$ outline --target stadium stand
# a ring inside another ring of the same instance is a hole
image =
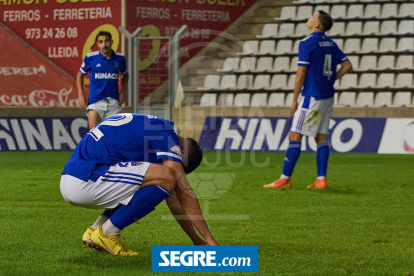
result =
[[[305,22],[311,15],[319,10],[329,11],[335,22],[332,29],[327,33],[348,56],[354,68],[354,72],[346,75],[336,83],[335,107],[383,107],[412,106],[414,87],[413,79],[414,67],[414,3],[410,1],[357,1],[323,0],[311,1],[299,0],[281,8],[279,17],[269,16],[261,18],[253,18],[249,20],[263,26],[256,33],[239,35],[243,39],[241,51],[235,55],[230,53],[220,53],[216,56],[225,59],[220,68],[213,69],[220,75],[207,75],[202,90],[214,90],[219,96],[230,87],[221,83],[230,80],[222,74],[232,74],[232,87],[236,87],[236,95],[233,101],[233,106],[245,106],[247,102],[246,91],[252,96],[250,106],[268,106],[273,107],[290,106],[297,66],[297,56],[300,40],[309,35]],[[243,91],[243,97],[236,96]],[[224,101],[217,101],[219,106]],[[241,102],[236,104],[236,98]],[[224,104],[230,104],[227,99]],[[194,90],[188,87],[188,91]]]

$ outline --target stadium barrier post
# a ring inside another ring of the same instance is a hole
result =
[[[132,101],[133,113],[137,113],[137,103],[139,96],[139,92],[138,81],[137,79],[139,75],[138,70],[138,61],[139,57],[138,50],[139,45],[138,36],[142,33],[143,29],[140,27],[135,30],[132,34],[124,27],[120,25],[119,30],[128,40],[128,54],[127,61],[128,71],[131,77],[128,82],[128,103],[130,106]]]

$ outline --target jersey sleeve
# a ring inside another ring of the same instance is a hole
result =
[[[91,61],[87,56],[84,59],[84,60],[81,66],[79,71],[84,75],[85,75],[90,71],[92,66]]]
[[[297,65],[304,66],[308,66],[310,63],[311,46],[306,40],[302,40],[299,44],[298,62]]]
[[[335,42],[336,51],[337,55],[336,56],[337,60],[337,64],[341,64],[346,61],[348,60],[348,58],[338,46]]]
[[[120,71],[122,75],[124,75],[128,73],[126,62],[126,60],[124,56],[121,60],[120,65]]]
[[[149,146],[151,151],[156,152],[157,160],[166,159],[172,160],[181,163],[182,158],[181,155],[181,149],[179,141],[177,136],[173,129],[171,130],[167,130],[163,131],[163,135],[155,137],[149,141]]]

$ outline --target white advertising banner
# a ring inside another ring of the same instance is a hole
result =
[[[389,154],[414,154],[414,118],[409,119],[387,119],[382,137],[378,151],[378,153]]]

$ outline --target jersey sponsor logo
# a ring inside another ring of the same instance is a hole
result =
[[[330,41],[320,41],[319,44],[320,47],[333,47],[333,43]]]
[[[95,79],[112,79],[117,80],[119,78],[119,74],[115,73],[95,73]]]
[[[170,150],[173,152],[178,154],[181,155],[181,150],[180,146],[173,146]]]

